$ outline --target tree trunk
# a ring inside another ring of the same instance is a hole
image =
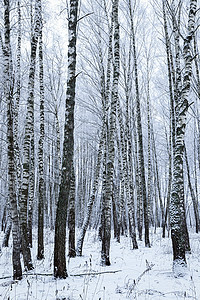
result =
[[[134,183],[133,174],[133,168],[132,163],[133,165],[132,154],[132,147],[130,130],[129,119],[129,98],[127,94],[126,101],[126,128],[127,138],[126,136],[127,148],[128,157],[127,164],[127,174],[126,172],[128,188],[127,193],[128,200],[127,203],[129,215],[129,220],[130,234],[132,242],[133,249],[138,249],[138,246],[136,238],[136,234],[135,215],[134,194],[134,190],[133,181]],[[129,194],[128,192],[129,189]]]
[[[33,269],[33,266],[31,256],[30,247],[32,243],[31,236],[32,238],[32,206],[34,194],[34,183],[33,181],[35,176],[33,168],[34,155],[33,146],[34,142],[33,138],[34,134],[34,87],[35,79],[36,57],[36,53],[39,34],[40,29],[41,25],[40,15],[41,7],[41,0],[37,0],[35,4],[35,25],[33,33],[31,37],[31,51],[28,88],[28,94],[27,113],[25,126],[24,149],[23,173],[23,177],[21,197],[19,200],[20,214],[20,223],[22,239],[22,250],[24,261],[24,265],[27,270]],[[27,212],[28,214],[28,221],[27,218]]]
[[[118,11],[118,0],[115,0],[113,3],[112,15],[114,28],[114,47],[113,78],[113,86],[111,98],[110,117],[108,121],[108,127],[106,145],[108,151],[105,164],[106,172],[106,179],[105,192],[103,201],[102,212],[102,240],[101,263],[103,265],[110,265],[110,249],[111,227],[111,209],[112,197],[114,196],[113,192],[114,170],[115,148],[116,121],[116,112],[118,97],[119,68],[119,55],[120,57],[119,48],[119,34]]]
[[[44,192],[45,194],[44,185],[44,133],[44,82],[43,61],[43,49],[42,32],[42,28],[40,29],[39,44],[39,69],[40,91],[40,135],[38,149],[39,171],[39,189],[38,210],[38,244],[37,259],[40,259],[39,260],[44,258]]]
[[[142,241],[142,237],[143,221],[143,209],[142,194],[141,181],[139,175],[138,156],[138,149],[137,134],[135,126],[134,127],[133,131],[134,137],[134,142],[135,146],[134,157],[135,175],[136,188],[137,194],[137,226],[138,230],[139,240]]]
[[[109,258],[110,252],[110,248],[111,228],[111,201],[108,201],[108,198],[106,199],[108,191],[108,179],[109,181],[107,167],[108,156],[108,152],[107,148],[104,154],[104,159],[103,163],[104,169],[103,174],[102,193],[102,197],[101,218],[101,224],[99,232],[99,236],[102,243],[101,252],[101,265],[104,266],[109,266],[110,264],[110,256]]]
[[[12,224],[13,246],[12,260],[13,264],[13,279],[18,280],[22,279],[22,271],[20,259],[20,235],[19,220],[17,203],[16,192],[16,177],[15,162],[14,139],[14,131],[13,124],[14,122],[13,117],[14,111],[13,98],[14,78],[13,80],[12,65],[11,49],[10,40],[10,4],[9,0],[4,0],[4,16],[5,36],[4,59],[4,72],[5,96],[7,103],[7,131],[8,153],[8,188],[9,202],[11,206],[12,214]]]
[[[199,231],[200,222],[199,217],[198,203],[195,196],[194,190],[192,186],[190,175],[190,170],[188,160],[186,146],[185,149],[185,160],[187,173],[189,189],[190,189],[190,193],[193,205],[194,211],[195,221],[196,229],[196,233],[200,232]]]
[[[114,197],[112,199],[112,205],[113,219],[114,235],[114,237],[119,244],[120,242],[120,229],[119,222],[118,213],[118,209],[116,201],[117,198],[118,200],[118,196],[116,199],[116,192],[114,192]]]
[[[185,66],[183,80],[183,84],[181,92],[178,96],[176,106],[176,114],[177,118],[176,131],[176,143],[174,156],[173,175],[171,198],[170,211],[170,215],[171,233],[173,249],[173,268],[176,276],[182,275],[182,270],[181,266],[186,266],[186,260],[185,255],[186,245],[185,247],[186,239],[185,224],[186,222],[184,213],[184,189],[183,166],[184,144],[185,131],[186,123],[186,118],[189,104],[188,103],[188,97],[190,89],[190,82],[192,71],[192,56],[190,46],[190,44],[194,34],[195,19],[197,0],[190,0],[190,6],[188,20],[188,30],[187,35],[184,41],[183,52]]]
[[[68,219],[69,237],[69,245],[68,256],[70,257],[74,257],[76,256],[75,243],[75,186],[76,188],[75,177],[74,166],[72,166],[72,172],[70,188],[69,203],[69,210]]]
[[[131,56],[132,44],[130,40],[128,63],[128,70],[126,70],[126,65],[124,60],[124,66],[123,66],[125,86],[125,95],[126,99],[125,106],[126,110],[125,111],[125,125],[123,128],[123,120],[122,115],[123,117],[122,111],[120,108],[120,104],[118,99],[118,117],[120,121],[121,127],[121,131],[125,137],[121,137],[122,148],[123,166],[123,170],[124,184],[126,188],[127,204],[128,209],[129,227],[130,236],[132,241],[133,249],[137,249],[138,247],[136,237],[135,215],[134,194],[134,190],[133,181],[134,183],[133,174],[133,162],[132,155],[133,151],[132,149],[131,132],[130,134],[131,123],[130,119],[131,113],[130,114],[131,107],[130,98],[131,76],[131,71],[130,73],[131,65]]]
[[[32,247],[32,227],[33,209],[35,193],[35,143],[34,122],[35,118],[34,107],[34,96],[35,80],[36,60],[36,56],[38,41],[39,36],[42,24],[41,13],[41,0],[35,0],[35,11],[34,22],[33,24],[32,3],[31,4],[31,52],[30,63],[29,76],[28,91],[29,95],[28,102],[28,111],[30,115],[27,119],[25,128],[25,132],[24,153],[26,157],[26,151],[29,151],[28,155],[29,163],[28,167],[23,167],[23,177],[26,173],[25,178],[29,174],[28,184],[27,199],[27,210],[28,217],[26,230],[24,225],[23,224],[24,231],[27,230],[27,235],[29,247]],[[26,126],[29,126],[29,128],[26,132]],[[26,145],[28,146],[29,143],[29,149],[26,149]]]
[[[161,223],[163,228],[164,225],[164,206],[162,200],[161,194],[160,179],[158,169],[158,164],[156,148],[155,143],[155,141],[153,129],[152,127],[152,136],[153,150],[155,162],[155,171],[157,188],[159,201],[161,211],[161,215],[162,221]]]
[[[168,80],[170,99],[170,128],[169,147],[168,151],[169,155],[169,173],[168,186],[167,201],[165,213],[165,217],[163,227],[163,237],[165,237],[165,230],[167,222],[168,210],[169,212],[170,199],[172,183],[172,162],[174,154],[175,146],[175,135],[176,137],[175,128],[176,124],[175,115],[174,98],[173,89],[173,85],[175,85],[175,77],[171,52],[170,44],[170,40],[168,32],[167,20],[166,15],[166,2],[164,1],[162,2],[163,6],[163,13],[164,27],[165,39],[165,43],[167,58],[168,76]]]
[[[170,200],[172,184],[172,145],[171,130],[172,126],[171,117],[171,113],[170,115],[170,126],[169,143],[168,151],[169,159],[168,177],[168,183],[167,196],[165,212],[164,220],[163,229],[162,237],[165,238],[165,230],[167,225],[167,221],[169,213]]]
[[[15,158],[17,182],[17,189],[16,191],[17,195],[17,199],[20,199],[21,195],[21,187],[22,175],[21,177],[22,171],[22,164],[20,156],[19,139],[19,112],[19,108],[21,93],[21,34],[22,36],[21,29],[21,0],[17,1],[18,21],[18,31],[17,48],[17,52],[16,73],[16,99],[15,103],[14,124],[14,132],[15,138],[14,136],[15,148]]]
[[[138,73],[137,58],[135,38],[135,32],[133,22],[133,14],[132,9],[131,0],[129,0],[129,8],[131,27],[131,32],[133,45],[133,49],[134,71],[135,76],[136,108],[136,117],[137,125],[138,141],[138,145],[139,175],[141,184],[142,194],[144,212],[144,216],[145,238],[145,247],[150,247],[149,234],[149,228],[148,207],[147,198],[146,187],[145,172],[144,163],[143,142],[142,126],[141,119],[140,101],[139,88]]]
[[[2,218],[1,223],[1,231],[5,232],[6,228],[6,227],[7,219],[6,221],[7,215],[7,211],[8,207],[7,209],[8,203],[7,203],[4,205]],[[1,155],[0,158],[1,160]],[[0,150],[2,150],[1,148]]]
[[[78,8],[79,0],[70,0],[70,12],[68,24],[68,73],[67,85],[65,118],[64,139],[63,150],[62,171],[60,188],[56,214],[55,231],[54,258],[54,277],[65,278],[67,277],[66,261],[66,257],[65,253],[66,249],[66,231],[67,211],[67,207],[69,198],[70,190],[70,186],[72,173],[74,152],[74,108],[75,104],[76,70],[76,54],[77,32],[77,20]]]
[[[7,217],[6,228],[2,244],[2,247],[8,247],[9,245],[9,240],[12,227],[12,221],[10,207],[9,208],[9,209]]]

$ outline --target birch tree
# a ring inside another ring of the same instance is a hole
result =
[[[190,0],[190,5],[189,9],[188,18],[187,34],[184,39],[183,50],[184,65],[183,82],[182,89],[178,95],[175,109],[177,118],[176,123],[176,142],[174,154],[173,165],[173,175],[171,196],[170,211],[170,216],[171,234],[173,249],[173,269],[176,276],[182,275],[183,273],[182,267],[186,266],[185,249],[185,235],[182,228],[185,226],[183,218],[184,189],[183,167],[184,145],[185,130],[186,126],[187,114],[189,103],[188,99],[190,88],[190,84],[192,72],[192,64],[191,41],[192,41],[195,29],[195,18],[197,6],[197,0]]]
[[[77,32],[77,26],[78,8],[79,0],[70,0],[70,7],[68,25],[68,72],[67,85],[66,100],[65,119],[64,136],[63,151],[62,170],[61,181],[56,213],[55,233],[54,256],[54,277],[65,278],[68,276],[66,266],[66,231],[67,211],[67,207],[69,198],[70,190],[70,186],[72,175],[73,162],[74,150],[74,109],[75,103],[76,73],[76,54]]]
[[[106,168],[105,172],[106,178],[105,188],[103,197],[102,212],[102,216],[103,220],[102,225],[102,240],[101,261],[102,265],[110,265],[110,249],[111,227],[111,206],[113,194],[114,169],[115,149],[116,111],[117,107],[118,93],[118,86],[120,70],[119,69],[119,32],[118,13],[118,9],[119,1],[115,0],[113,3],[113,15],[112,13],[114,29],[113,39],[114,43],[113,60],[113,84],[111,98],[110,110],[110,114],[108,122],[108,126],[107,139],[106,141],[108,150],[105,163],[106,163]]]
[[[135,31],[134,27],[133,16],[132,2],[133,1],[129,0],[128,4],[129,8],[129,12],[131,25],[131,33],[133,49],[133,58],[134,68],[135,82],[136,104],[136,116],[137,128],[138,150],[138,157],[139,177],[141,190],[141,194],[143,202],[144,215],[145,237],[145,245],[146,247],[150,247],[149,235],[149,228],[148,207],[148,202],[146,190],[146,184],[145,175],[144,160],[143,139],[142,129],[140,101],[139,86],[138,72],[137,55],[136,46]]]
[[[19,198],[21,183],[21,173],[20,152],[18,139],[19,135],[18,134],[19,130],[18,125],[19,105],[20,101],[21,85],[21,66],[20,68],[21,62],[21,1],[17,1],[17,16],[18,20],[17,31],[17,60],[16,64],[15,81],[16,90],[13,96],[15,95],[14,104],[13,109],[14,109],[13,113],[14,131],[14,147],[15,155],[16,175],[16,197]],[[8,244],[12,225],[10,204],[8,202],[7,207],[7,220],[6,229],[2,245],[2,247],[8,247]]]
[[[42,24],[40,28],[39,43],[39,70],[40,92],[40,134],[38,150],[39,168],[39,190],[38,211],[38,247],[37,258],[39,259],[43,259],[44,257],[44,191],[44,138],[44,80],[43,59],[43,55]],[[41,9],[40,12],[40,19],[42,23]]]
[[[134,196],[134,182],[133,161],[132,157],[133,151],[132,139],[130,130],[131,126],[131,84],[132,80],[131,71],[131,62],[132,38],[130,41],[128,57],[128,65],[127,69],[124,61],[123,71],[124,73],[124,79],[125,99],[126,97],[125,104],[125,129],[120,131],[124,131],[124,137],[125,138],[121,137],[121,144],[123,160],[123,174],[126,187],[127,201],[128,214],[129,222],[129,229],[132,242],[133,246],[133,249],[137,249],[138,247],[136,239],[135,213]],[[118,103],[118,118],[121,125],[122,123],[122,109],[121,111]],[[121,198],[122,203],[121,204],[123,208],[124,199]],[[124,197],[123,192],[121,197]],[[125,56],[124,59],[125,60]]]
[[[200,229],[200,224],[199,213],[198,202],[196,198],[194,190],[191,182],[190,169],[189,165],[187,152],[186,147],[184,144],[185,151],[184,156],[185,154],[185,161],[187,174],[188,180],[188,184],[192,201],[194,210],[195,223],[196,229],[196,233],[198,233]]]
[[[170,106],[170,127],[169,144],[168,148],[169,162],[169,166],[168,185],[167,200],[165,212],[165,217],[163,227],[163,237],[165,237],[165,230],[167,222],[167,218],[169,213],[169,208],[171,191],[172,183],[172,163],[175,146],[175,116],[174,97],[173,88],[175,85],[175,73],[173,61],[169,35],[168,28],[166,12],[166,2],[163,0],[162,2],[163,18],[164,34],[165,40],[165,44],[167,59],[168,84],[169,88]]]
[[[76,194],[75,193],[76,185],[75,178],[74,163],[72,163],[72,168],[71,173],[72,171],[70,187],[69,204],[68,224],[69,232],[69,244],[68,248],[69,248],[68,252],[68,256],[70,257],[74,257],[76,256],[75,243],[75,198]]]
[[[19,220],[17,200],[16,193],[16,180],[15,157],[15,153],[14,144],[15,146],[14,137],[15,137],[14,132],[14,100],[13,96],[14,82],[13,71],[12,58],[10,36],[10,0],[4,0],[4,19],[5,33],[4,35],[5,39],[3,52],[4,56],[4,68],[5,96],[7,104],[7,131],[8,153],[8,185],[9,201],[11,206],[12,214],[12,224],[13,246],[13,252],[12,256],[13,268],[13,279],[18,280],[22,278],[22,271],[20,259],[20,239]]]
[[[33,163],[34,159],[34,153],[33,149],[34,139],[34,94],[35,78],[36,58],[36,54],[39,35],[41,24],[40,16],[41,6],[41,0],[36,0],[35,5],[35,21],[34,28],[33,32],[31,36],[31,47],[30,64],[29,75],[28,90],[27,113],[25,127],[24,147],[23,164],[23,176],[22,189],[21,196],[19,200],[20,214],[20,219],[21,235],[23,236],[22,243],[22,250],[24,261],[25,268],[29,270],[34,268],[33,267],[31,256],[30,247],[31,243],[30,238],[32,230],[32,221],[30,226],[28,228],[28,223],[30,224],[27,219],[27,213],[30,218],[30,213],[28,213],[28,205],[32,211],[32,203],[34,195],[34,182],[33,182],[35,174],[34,173],[34,167]],[[31,158],[30,153],[33,153]]]

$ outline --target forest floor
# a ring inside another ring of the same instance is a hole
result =
[[[120,244],[112,239],[111,246],[111,266],[107,267],[100,266],[100,256],[101,244],[98,239],[97,233],[93,231],[88,231],[85,240],[82,257],[73,258],[68,261],[68,271],[69,277],[65,280],[55,280],[52,275],[53,269],[53,243],[54,237],[53,232],[45,231],[45,259],[41,261],[37,261],[36,257],[37,245],[35,234],[34,245],[32,252],[35,270],[28,274],[24,273],[23,279],[15,283],[12,279],[12,247],[2,249],[0,256],[0,299],[4,300],[25,300],[23,299],[38,300],[107,300],[136,299],[140,300],[147,299],[157,300],[162,299],[168,300],[175,299],[200,299],[200,235],[190,232],[191,249],[191,254],[187,254],[187,262],[188,268],[184,277],[174,278],[172,271],[172,253],[171,238],[162,239],[160,230],[155,234],[151,231],[151,248],[144,248],[144,242],[138,242],[139,250],[131,250],[131,245],[129,237],[122,237]],[[4,235],[0,234],[0,243]]]

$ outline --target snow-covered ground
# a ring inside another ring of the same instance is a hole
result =
[[[101,244],[98,240],[97,234],[93,231],[88,232],[84,243],[83,256],[68,260],[68,269],[69,277],[65,280],[55,280],[52,275],[53,269],[53,233],[46,231],[45,236],[45,259],[42,261],[36,261],[36,253],[37,245],[35,240],[32,253],[34,261],[35,269],[31,275],[24,275],[23,279],[16,283],[12,281],[12,259],[11,255],[12,251],[11,247],[2,249],[0,256],[0,299],[13,299],[22,300],[26,299],[56,300],[60,299],[77,300],[100,300],[136,299],[140,300],[147,299],[152,299],[156,300],[163,299],[169,300],[174,299],[200,299],[200,235],[190,233],[191,248],[192,248],[191,254],[187,254],[187,258],[188,270],[185,276],[181,278],[174,278],[171,268],[172,266],[172,255],[171,240],[168,238],[162,239],[159,230],[157,234],[151,233],[151,239],[152,247],[149,249],[144,247],[144,242],[139,242],[139,250],[131,250],[131,246],[130,239],[122,236],[120,245],[112,238],[111,249],[111,266],[107,267],[100,266],[100,256]]]

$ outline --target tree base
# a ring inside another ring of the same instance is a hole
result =
[[[37,255],[37,260],[41,260],[45,258],[43,254],[39,254],[41,255]]]
[[[56,271],[55,273],[54,271],[54,278],[65,279],[68,277],[67,271],[61,273],[61,272]]]
[[[102,253],[101,256],[101,261],[100,265],[103,266],[110,266],[111,265],[109,257],[104,253]]]
[[[187,276],[188,271],[186,262],[184,260],[180,259],[177,259],[173,261],[173,270],[174,276],[175,278],[184,277],[186,274]]]
[[[75,258],[76,256],[76,251],[74,250],[75,251],[70,251],[68,255],[69,258]],[[82,255],[77,255],[80,256]]]

